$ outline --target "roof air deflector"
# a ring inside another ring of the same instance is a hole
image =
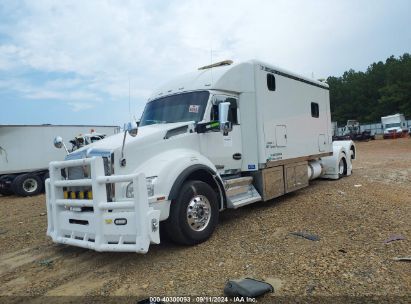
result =
[[[211,64],[212,65],[209,65],[198,68],[198,70],[203,70],[212,68],[217,67],[229,65],[230,65],[234,62],[231,60],[226,60],[219,62]]]

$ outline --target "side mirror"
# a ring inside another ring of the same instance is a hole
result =
[[[120,162],[120,166],[122,167],[126,166],[126,160],[124,156],[124,153],[125,141],[127,133],[129,133],[130,136],[133,137],[137,136],[138,130],[138,126],[135,120],[124,125],[124,134],[121,152]]]
[[[232,124],[228,119],[229,110],[230,106],[230,102],[222,102],[218,104],[219,112],[219,117],[220,131],[224,134],[222,135],[227,136],[230,131],[231,133],[232,129]]]
[[[65,150],[68,155],[69,153],[67,147],[65,145],[63,140],[61,136],[56,136],[54,140],[54,146],[59,149],[63,147],[64,147]]]
[[[63,140],[61,136],[56,136],[58,137],[55,137],[54,141],[54,145],[55,147],[60,149],[61,148],[63,147]]]
[[[138,127],[137,123],[133,121],[134,122],[130,122],[126,124],[125,129],[129,134],[130,136],[135,137],[138,133]]]

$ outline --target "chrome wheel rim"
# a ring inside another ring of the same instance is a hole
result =
[[[190,201],[187,207],[187,220],[189,227],[193,230],[197,232],[202,231],[207,227],[210,221],[211,215],[211,206],[209,200],[205,196],[201,195],[195,195]]]
[[[37,182],[34,178],[27,178],[23,183],[23,188],[27,193],[31,193],[35,191],[36,191],[37,187],[38,187]]]
[[[340,175],[344,174],[344,162],[342,158],[339,163],[339,174],[342,174]]]

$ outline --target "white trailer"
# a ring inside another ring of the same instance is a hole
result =
[[[79,136],[85,140],[89,140],[99,137],[103,134],[109,136],[120,132],[119,126],[72,125],[0,125],[0,194],[6,195],[14,193],[18,195],[34,195],[40,193],[43,188],[44,177],[48,177],[48,166],[51,160],[62,160],[66,157],[66,152],[62,150],[54,148],[51,143],[56,136],[63,136],[67,141],[71,139]],[[84,136],[84,134],[92,132],[91,136]]]
[[[65,161],[50,162],[50,178],[46,184],[48,219],[47,235],[55,242],[102,251],[129,251],[143,253],[148,251],[150,243],[159,243],[159,222],[164,220],[164,229],[171,239],[180,244],[197,244],[209,238],[217,224],[220,211],[269,200],[308,186],[309,181],[318,177],[335,179],[352,174],[351,160],[355,158],[355,147],[352,141],[340,141],[333,144],[332,139],[328,85],[258,61],[250,61],[234,65],[229,60],[202,68],[197,71],[174,80],[158,89],[147,102],[139,126],[130,123],[123,134],[110,137],[67,155]]]
[[[404,114],[398,114],[397,112],[397,114],[381,117],[381,121],[383,129],[383,135],[384,139],[388,138],[392,138],[406,136],[408,132],[407,125],[407,123],[405,119]]]

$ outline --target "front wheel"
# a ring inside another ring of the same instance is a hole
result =
[[[171,240],[177,243],[185,245],[194,245],[206,241],[212,234],[218,222],[219,211],[217,195],[213,189],[208,184],[201,181],[187,181],[182,187],[177,200],[171,202],[170,213],[169,217],[165,223],[165,231]]]

